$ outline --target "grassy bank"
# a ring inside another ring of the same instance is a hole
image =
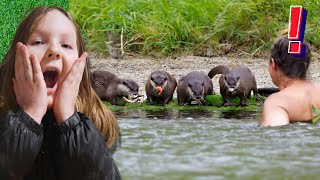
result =
[[[149,105],[146,100],[142,103],[131,103],[123,104],[119,106],[113,105],[107,102],[104,102],[109,109],[113,111],[126,110],[140,109],[145,110],[173,110],[171,109],[180,110],[205,110],[226,111],[232,111],[237,110],[250,111],[261,110],[262,106],[262,103],[257,102],[254,98],[249,98],[247,102],[248,106],[243,107],[239,106],[240,102],[240,100],[238,97],[234,97],[230,100],[232,101],[234,106],[225,107],[221,104],[223,104],[223,100],[221,95],[209,95],[205,97],[208,104],[207,106],[191,105],[189,105],[179,106],[177,101],[176,99],[172,100],[167,106]]]
[[[308,11],[305,40],[309,42],[316,48],[320,48],[320,29],[318,25],[320,22],[320,2],[311,0],[306,1],[294,0],[279,0],[275,1],[253,0],[245,0],[241,2],[233,0],[223,0],[219,1],[205,0],[103,0],[70,0],[70,8],[71,12],[81,27],[89,50],[97,52],[104,55],[108,55],[108,50],[106,42],[112,47],[119,47],[121,34],[123,37],[123,46],[124,52],[159,57],[174,55],[179,55],[186,52],[206,56],[226,54],[233,51],[241,52],[251,56],[260,55],[266,50],[270,48],[273,41],[284,29],[288,28],[290,5],[301,5]]]

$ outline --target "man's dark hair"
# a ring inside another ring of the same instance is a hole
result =
[[[279,38],[275,41],[271,50],[271,55],[270,62],[271,64],[271,58],[273,58],[275,63],[287,77],[297,79],[306,79],[308,69],[310,64],[311,56],[311,52],[309,46],[304,43],[303,44],[306,48],[305,56],[303,57],[294,56],[294,55],[288,53],[289,41],[290,41],[286,35]]]

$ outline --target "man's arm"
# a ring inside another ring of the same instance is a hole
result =
[[[290,123],[288,114],[285,109],[284,109],[278,104],[279,98],[276,99],[276,97],[271,95],[265,100],[263,109],[261,122],[260,126],[262,127],[266,127],[271,126],[269,127],[286,125]]]

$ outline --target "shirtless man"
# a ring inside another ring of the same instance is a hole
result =
[[[261,127],[286,125],[292,122],[308,122],[318,114],[313,113],[312,108],[320,109],[320,84],[306,79],[307,72],[309,67],[311,56],[310,48],[306,45],[306,52],[305,57],[296,57],[288,53],[288,49],[289,41],[288,37],[284,36],[278,39],[274,44],[271,51],[271,57],[269,65],[269,73],[274,84],[279,87],[280,91],[271,95],[265,100],[262,114]]]

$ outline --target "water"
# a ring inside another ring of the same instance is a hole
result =
[[[301,123],[281,127],[269,128],[258,128],[261,112],[257,111],[248,112],[238,111],[232,112],[196,111],[147,111],[137,110],[116,112],[118,116],[122,134],[122,147],[115,153],[114,158],[124,179],[131,180],[192,180],[237,179],[320,179],[320,124],[316,125]]]

